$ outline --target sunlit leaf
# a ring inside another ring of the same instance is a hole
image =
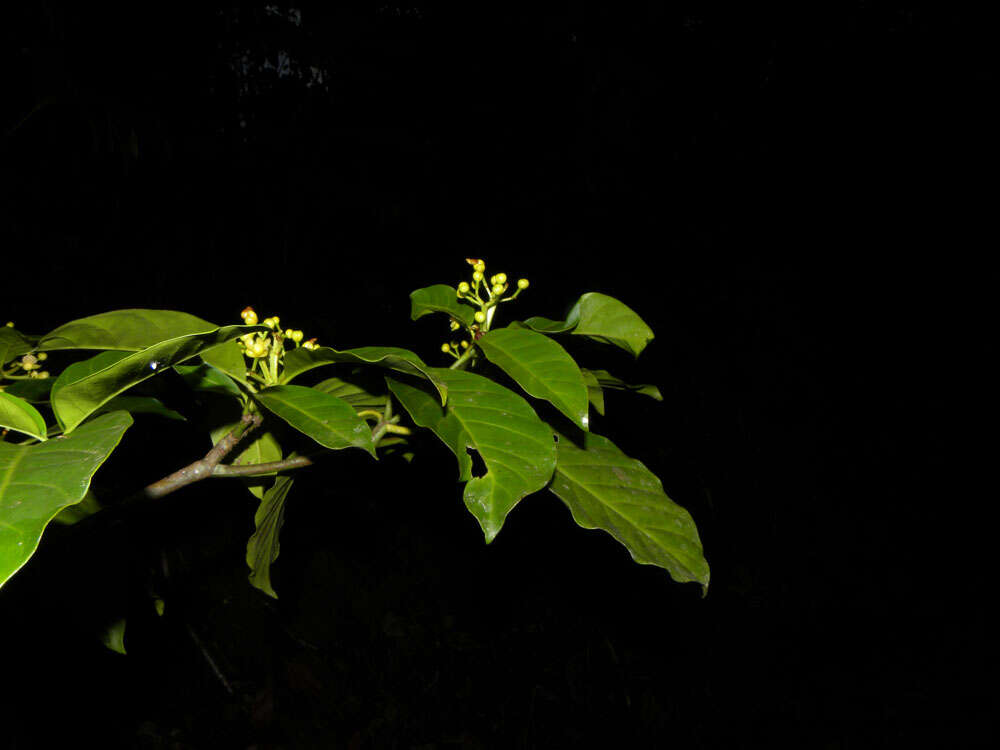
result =
[[[577,524],[588,529],[602,529],[623,544],[636,562],[662,567],[678,582],[699,582],[707,593],[709,570],[696,527],[689,513],[666,495],[659,479],[639,461],[624,454],[608,439],[592,433],[580,433],[582,448],[565,435],[560,435],[557,447],[557,464],[550,488],[569,508]]]
[[[385,408],[386,394],[384,386],[384,381],[380,376],[378,383],[383,386],[379,390],[374,382],[370,382],[361,376],[355,375],[345,379],[337,377],[327,379],[316,384],[313,388],[320,391],[337,397],[347,402],[357,410],[371,410],[383,413]]]
[[[137,351],[166,340],[197,333],[207,333],[216,330],[219,326],[184,312],[168,310],[140,309],[122,309],[103,313],[75,320],[60,326],[42,337],[38,345],[38,350],[81,349],[99,349]]]
[[[487,332],[476,343],[491,362],[501,368],[531,396],[549,401],[579,427],[586,430],[589,426],[587,389],[579,368],[574,360],[557,342],[546,336],[524,328],[502,328]]]
[[[283,524],[286,498],[293,483],[293,478],[283,474],[275,480],[274,484],[263,496],[254,518],[255,531],[247,543],[246,561],[250,569],[249,580],[252,585],[273,598],[277,598],[270,579],[270,568],[279,555],[279,535]]]
[[[489,379],[470,372],[440,368],[435,372],[449,387],[448,405],[443,408],[425,386],[387,378],[390,388],[417,425],[431,429],[452,451],[458,460],[460,481],[467,482],[464,492],[465,504],[479,522],[488,543],[494,539],[511,509],[524,497],[542,488],[548,483],[555,465],[555,446],[551,430],[523,398]],[[477,450],[486,468],[485,474],[474,478],[472,458],[468,449]]]
[[[16,445],[0,442],[0,586],[22,567],[36,550],[45,527],[62,509],[79,502],[84,498],[93,475],[117,445],[126,429],[133,423],[128,412],[112,412],[98,417],[82,426],[70,436],[32,445]]]

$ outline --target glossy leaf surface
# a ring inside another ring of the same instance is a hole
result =
[[[22,567],[36,550],[44,529],[56,514],[84,498],[93,475],[117,445],[125,431],[132,423],[132,417],[126,412],[115,412],[97,417],[68,437],[25,446],[0,443],[0,586]]]
[[[456,288],[445,284],[439,284],[416,290],[410,294],[411,304],[411,320],[416,320],[425,315],[435,312],[444,312],[467,326],[471,326],[474,321],[474,309],[470,305],[460,302],[456,295]]]
[[[60,386],[58,381],[53,387],[51,401],[57,420],[67,434],[85,419],[113,397],[155,375],[163,369],[183,362],[221,343],[234,339],[256,327],[240,326],[228,326],[213,331],[181,337],[164,341],[124,357],[79,379]],[[114,357],[110,351],[79,364],[98,363],[98,357]]]
[[[246,562],[250,569],[249,580],[252,585],[273,598],[277,598],[270,579],[270,567],[278,557],[280,549],[279,536],[283,525],[286,498],[293,483],[293,478],[283,474],[275,480],[274,484],[263,496],[254,517],[255,529],[247,544]]]
[[[28,402],[5,391],[0,391],[0,428],[10,429],[41,440],[45,440],[47,431],[44,419],[40,413]]]
[[[99,349],[137,351],[166,340],[197,333],[206,333],[216,330],[219,326],[184,312],[168,310],[140,309],[124,309],[99,314],[75,320],[58,327],[41,338],[38,345],[38,350],[81,349]]]
[[[287,383],[302,373],[321,366],[333,364],[360,364],[373,365],[425,378],[433,383],[440,395],[442,404],[447,400],[447,387],[444,382],[433,374],[434,369],[423,362],[418,355],[408,350],[395,347],[364,347],[342,351],[338,351],[328,347],[321,347],[311,351],[301,347],[286,353],[281,380],[282,385]]]
[[[307,387],[292,385],[279,385],[264,390],[253,396],[259,403],[293,427],[325,447],[336,450],[351,447],[363,448],[374,456],[375,451],[370,428],[349,403],[332,395]]]
[[[592,339],[617,346],[637,357],[654,336],[653,332],[637,313],[620,301],[610,296],[594,292],[589,292],[581,296],[570,311],[565,321],[557,321],[541,317],[530,318],[518,324],[533,330],[549,334],[567,332],[579,335],[585,335]]]
[[[637,563],[661,566],[678,582],[699,582],[707,593],[709,570],[698,533],[690,514],[666,495],[659,479],[640,462],[625,455],[608,439],[592,433],[582,433],[583,448],[564,435],[559,435],[557,450],[558,459],[550,490],[568,506],[577,524],[588,529],[602,529],[623,544]]]
[[[582,368],[580,369],[588,392],[588,399],[598,413],[603,416],[605,414],[604,397],[603,390],[597,378],[592,371]]]
[[[549,401],[575,424],[585,430],[589,428],[587,388],[579,368],[574,360],[559,344],[549,337],[524,328],[502,328],[487,332],[476,343],[491,362],[501,368],[531,396]]]
[[[436,373],[449,385],[448,405],[443,408],[426,388],[387,378],[391,390],[418,425],[432,430],[452,451],[458,460],[460,480],[467,482],[463,501],[479,522],[488,543],[494,539],[511,509],[524,497],[544,487],[548,482],[555,466],[555,446],[550,428],[540,420],[529,404],[517,394],[482,376],[462,371],[439,368]],[[485,475],[472,477],[473,462],[468,449],[477,450],[486,467]]]

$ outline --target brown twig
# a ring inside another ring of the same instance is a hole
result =
[[[171,493],[187,485],[212,476],[221,461],[248,433],[261,424],[262,420],[259,414],[247,414],[242,417],[240,424],[219,441],[203,458],[184,467],[164,478],[144,488],[142,495],[148,498],[159,498]]]

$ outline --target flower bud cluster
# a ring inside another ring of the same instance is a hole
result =
[[[267,327],[269,331],[250,333],[241,336],[238,340],[242,353],[253,361],[252,370],[259,367],[267,383],[277,377],[278,366],[282,359],[288,342],[310,350],[318,348],[316,337],[303,342],[304,334],[301,330],[287,328],[282,330],[280,316],[269,317],[260,321],[254,309],[248,306],[241,313],[241,317],[246,325],[255,325],[260,324]]]
[[[467,326],[469,332],[475,340],[488,331],[497,305],[514,299],[531,284],[527,278],[518,279],[513,294],[504,297],[510,287],[507,274],[502,272],[494,274],[487,280],[485,275],[486,267],[484,260],[477,258],[466,258],[466,262],[472,267],[471,281],[460,281],[456,287],[456,298],[478,308],[474,314],[474,323]],[[453,342],[442,345],[442,351],[449,352],[457,356],[458,346]],[[450,322],[451,331],[459,330],[463,325],[453,317]]]

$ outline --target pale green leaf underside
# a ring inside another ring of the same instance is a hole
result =
[[[557,464],[550,488],[569,508],[577,524],[588,529],[602,529],[623,544],[636,562],[663,567],[677,582],[699,582],[707,592],[710,572],[696,527],[689,513],[666,495],[659,479],[640,462],[625,455],[608,439],[592,433],[582,433],[585,447],[581,448],[561,434],[557,446]]]
[[[474,309],[470,306],[459,301],[456,294],[456,288],[443,284],[438,284],[416,290],[410,294],[411,304],[411,320],[416,320],[425,315],[436,312],[445,313],[467,326],[471,326],[474,321]]]
[[[320,391],[337,397],[347,402],[357,410],[373,410],[383,414],[385,408],[386,394],[384,390],[380,393],[375,391],[373,387],[364,383],[360,378],[356,379],[352,378],[348,379],[333,377],[316,384],[313,388]]]
[[[364,449],[374,456],[375,450],[370,428],[349,403],[329,394],[308,387],[292,385],[279,385],[264,390],[253,396],[259,403],[293,427],[312,438],[321,445],[334,450],[352,447]]]
[[[539,332],[552,334],[567,332],[578,335],[585,335],[592,339],[617,346],[637,357],[654,337],[653,332],[637,313],[615,298],[597,292],[590,292],[582,295],[570,311],[565,321],[557,321],[541,317],[533,317],[517,324]]]
[[[549,337],[524,328],[501,328],[486,333],[476,343],[491,362],[501,368],[531,396],[549,401],[575,424],[585,430],[589,428],[587,388],[579,368],[574,360],[559,344]]]
[[[312,350],[299,347],[286,353],[284,360],[284,368],[280,379],[282,384],[286,384],[299,375],[317,367],[334,364],[372,365],[425,378],[434,384],[439,393],[442,405],[447,401],[447,387],[441,379],[433,375],[433,368],[424,363],[417,354],[405,349],[396,347],[363,347],[342,351],[338,351],[328,347],[322,347]]]
[[[270,579],[270,568],[279,555],[279,537],[284,518],[285,502],[293,481],[292,477],[282,475],[277,478],[273,486],[265,492],[255,515],[255,531],[247,543],[246,562],[250,569],[249,579],[252,585],[273,598],[277,598]]]
[[[10,429],[40,440],[45,440],[47,431],[43,416],[33,406],[23,399],[4,391],[0,391],[0,428]]]
[[[0,443],[0,586],[21,568],[36,550],[43,531],[52,518],[64,508],[79,502],[84,498],[93,475],[117,445],[126,429],[133,423],[128,412],[114,412],[95,418],[68,437],[28,446]]]
[[[452,451],[458,460],[460,480],[467,482],[464,492],[464,503],[479,522],[488,544],[498,534],[508,513],[522,498],[542,488],[548,483],[555,465],[555,447],[550,428],[541,421],[528,403],[517,394],[484,377],[464,371],[436,368],[436,373],[448,385],[448,404],[443,409],[427,390],[387,377],[390,388],[418,425],[432,430]],[[483,476],[473,477],[469,447],[479,452],[487,471]]]

